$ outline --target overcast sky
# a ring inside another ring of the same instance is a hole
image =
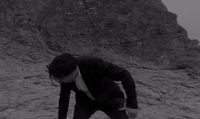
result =
[[[165,5],[167,6],[168,10],[178,15],[178,23],[185,28],[188,32],[188,34],[189,38],[194,39],[198,39],[200,42],[200,0],[162,0]]]

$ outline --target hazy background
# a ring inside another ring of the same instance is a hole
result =
[[[200,0],[162,0],[167,7],[169,11],[170,11],[177,14],[178,16],[178,20],[179,24],[185,28],[188,32],[188,34],[189,38],[194,39],[198,39],[200,41],[200,9]]]

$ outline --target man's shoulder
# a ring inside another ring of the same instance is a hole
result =
[[[79,61],[77,62],[92,62],[102,60],[102,58],[96,56],[88,55],[83,55],[75,58]]]
[[[77,57],[77,60],[79,67],[90,68],[94,70],[96,70],[93,68],[100,66],[104,64],[104,62],[103,58],[102,58],[95,56],[87,55],[83,55],[85,56],[81,56]]]

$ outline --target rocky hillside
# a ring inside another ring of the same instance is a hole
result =
[[[57,115],[57,104],[59,88],[51,86],[48,79],[48,75],[45,71],[45,65],[50,61],[53,56],[66,51],[78,55],[86,54],[97,55],[116,63],[121,66],[127,68],[135,79],[138,93],[139,105],[141,109],[137,119],[199,119],[200,95],[200,79],[199,75],[200,57],[200,50],[197,40],[190,40],[187,36],[187,31],[177,24],[177,15],[173,13],[169,12],[161,0],[1,0],[0,5],[0,96],[0,119],[55,119]],[[98,112],[91,118],[106,119],[107,117],[102,112]],[[72,102],[70,105],[70,117],[72,116],[74,101],[73,102],[74,95],[71,96]],[[157,64],[167,65],[167,67],[159,67],[146,61],[152,61]]]
[[[137,119],[200,119],[200,78],[188,73],[184,70],[171,70],[161,69],[154,67],[146,67],[137,65],[130,60],[132,59],[127,59],[124,61],[117,60],[114,62],[128,69],[134,78],[135,79],[138,96],[139,106],[140,110]],[[48,78],[48,74],[44,71],[45,63],[39,63],[37,64],[27,66],[9,65],[3,66],[5,72],[1,71],[0,80],[0,119],[57,119],[58,104],[59,92],[59,87],[52,86]],[[72,119],[74,109],[73,107],[75,103],[74,100],[74,93],[71,96],[69,111],[68,113],[69,115],[67,119]],[[98,111],[89,119],[108,119],[108,117],[102,112]],[[7,66],[14,66],[12,67],[5,67]]]
[[[28,0],[1,0],[0,7],[1,7],[0,16],[0,31],[1,41],[5,42],[13,40],[18,44],[26,47],[32,43],[34,49],[37,47],[41,47],[44,49],[48,49],[59,52],[69,51],[78,54],[99,53],[105,50],[126,54],[133,56],[138,56],[144,59],[155,61],[163,61],[160,63],[167,63],[173,60],[191,53],[187,53],[192,49],[192,51],[197,52],[196,46],[187,36],[187,31],[177,24],[177,15],[168,11],[166,7],[163,4],[161,0],[36,0],[32,1]]]

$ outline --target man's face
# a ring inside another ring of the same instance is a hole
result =
[[[70,83],[75,81],[75,80],[79,75],[78,67],[74,70],[76,71],[74,71],[69,75],[65,77],[61,78],[57,78],[55,77],[53,78],[56,82],[61,83]]]

